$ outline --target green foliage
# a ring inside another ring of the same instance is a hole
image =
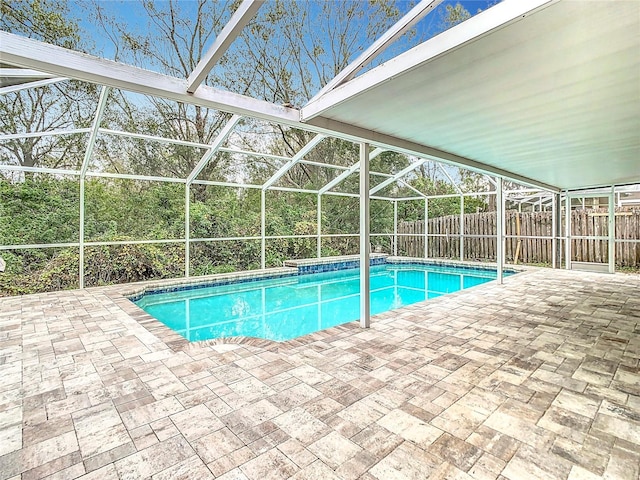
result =
[[[40,87],[13,92],[0,96],[0,131],[9,133],[65,130],[89,126],[94,115],[97,87],[83,82],[71,80]],[[79,51],[86,51],[90,48],[83,40],[77,19],[71,17],[68,1],[62,0],[10,0],[0,2],[0,29],[9,32]],[[62,135],[53,137],[35,137],[11,139],[0,144],[0,162],[30,167],[41,166],[67,168],[77,168],[82,158],[80,153],[87,144],[83,135]]]
[[[446,5],[446,15],[445,19],[446,25],[450,27],[463,22],[471,17],[470,11],[468,11],[458,2],[454,6],[450,5]]]
[[[193,244],[191,248],[191,267],[193,275],[205,275],[243,270],[248,270],[260,268],[260,240],[251,240],[249,241],[224,241],[198,242]]]
[[[123,235],[137,239],[171,239],[184,237],[184,185],[178,184],[120,180],[87,179],[85,189],[85,238],[89,241],[99,241],[112,240]]]
[[[439,180],[433,180],[427,177],[421,176],[411,181],[411,185],[427,195],[446,195],[458,193],[451,183]],[[429,217],[432,218],[450,215],[460,215],[460,199],[457,195],[452,197],[429,199]],[[424,215],[424,202],[410,201],[412,202],[398,202],[399,218],[403,221],[412,221],[423,219]],[[465,197],[464,204],[464,213],[474,213],[487,211],[488,207],[487,203],[481,197]]]
[[[0,274],[0,295],[17,295],[48,291],[53,291],[78,287],[78,249],[73,247],[68,249],[49,249],[17,250],[0,252],[7,265],[6,271]]]
[[[184,230],[184,185],[176,184],[122,181],[108,182],[88,178],[85,188],[86,213],[85,220],[85,238],[89,241],[111,241],[182,238]],[[79,242],[79,180],[38,175],[28,177],[22,182],[12,183],[6,180],[0,180],[0,245],[63,243]],[[87,286],[181,276],[184,272],[184,245],[140,244],[139,245],[89,246],[85,248],[85,270]],[[64,249],[36,249],[3,251],[2,256],[7,264],[7,271],[0,274],[0,292],[7,294],[20,294],[74,288],[78,288],[79,255],[77,246]]]
[[[91,246],[85,248],[85,276],[86,286],[94,286],[133,282],[151,279],[180,277],[184,272],[184,249],[183,245],[136,244],[130,245]],[[78,288],[79,257],[78,248],[31,250],[16,250],[2,253],[7,263],[7,271],[0,274],[0,295],[15,295]],[[118,240],[129,240],[125,236]]]
[[[305,227],[301,223],[308,226],[312,224],[313,228],[307,228],[310,234],[315,234],[317,210],[316,202],[317,196],[313,194],[302,194],[286,192],[271,191],[266,194],[266,233],[268,236],[279,235],[294,235],[298,231],[304,231]]]
[[[24,182],[13,184],[6,180],[0,180],[0,245],[10,245],[40,243],[54,243],[77,242],[79,233],[79,183],[77,179],[56,179],[41,176],[37,177],[27,177]]]
[[[91,246],[85,249],[85,278],[86,286],[110,285],[116,283],[124,283],[155,279],[179,277],[184,274],[184,246],[175,244],[136,244],[128,245]],[[130,240],[125,237],[121,237],[117,240]]]
[[[183,238],[184,233],[184,184],[98,179],[89,177],[85,184],[85,239],[90,242]],[[197,240],[191,244],[191,274],[201,275],[260,268],[261,240],[212,241],[203,239],[238,237],[255,237],[260,235],[260,190],[191,185],[190,238]],[[0,181],[0,245],[78,242],[79,200],[79,180],[37,175],[16,183]],[[85,285],[90,286],[183,276],[184,272],[184,244],[89,245],[85,247]],[[266,213],[267,236],[307,236],[303,238],[266,239],[266,266],[280,266],[285,259],[314,257],[317,249],[317,195],[268,190]],[[79,252],[77,247],[2,251],[8,270],[0,275],[0,294],[22,294],[78,287]],[[326,234],[354,234],[359,232],[359,200],[352,197],[324,195],[322,199],[322,231]],[[389,235],[393,230],[393,203],[374,199],[371,203],[371,231],[386,235],[372,238],[373,246],[389,252],[390,244]],[[326,256],[357,253],[359,240],[355,237],[323,238],[322,254]],[[459,197],[430,200],[430,216],[459,214]],[[398,202],[400,220],[422,219],[424,206],[422,201]],[[419,177],[414,184],[432,193],[449,193],[453,187]],[[466,199],[465,212],[474,212],[484,205],[481,200]]]
[[[67,48],[75,48],[80,40],[79,29],[76,22],[69,19],[69,9],[66,2],[55,0],[13,0],[0,2],[0,29],[30,37]]]
[[[192,187],[193,197],[190,207],[191,238],[249,237],[260,235],[260,192],[255,189],[239,189],[224,187],[201,186],[197,185]]]
[[[322,232],[328,234],[353,234],[359,232],[359,218],[356,212],[359,212],[359,203],[357,198],[349,197],[325,195],[322,199],[322,209],[323,213],[322,224]]]

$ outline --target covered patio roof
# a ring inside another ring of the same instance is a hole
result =
[[[321,117],[452,153],[476,161],[485,166],[511,172],[513,177],[521,176],[563,189],[574,189],[640,182],[640,4],[636,1],[511,1],[507,0],[376,68],[325,93],[302,108],[302,120],[308,122]]]

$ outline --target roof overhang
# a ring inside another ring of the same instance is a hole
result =
[[[311,123],[318,118],[350,125],[437,149],[474,161],[488,169],[496,169],[563,189],[571,189],[640,182],[640,2],[635,0],[597,1],[504,0],[505,1],[312,101],[302,109],[302,120]]]

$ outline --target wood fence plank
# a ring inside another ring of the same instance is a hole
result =
[[[403,254],[420,257],[424,256],[424,239],[425,233],[443,236],[429,237],[428,256],[432,258],[459,258],[459,215],[450,215],[412,222],[401,222],[398,227],[398,234],[409,234],[406,236],[400,235],[398,239],[398,251]],[[466,214],[464,220],[464,233],[479,237],[473,238],[465,237],[465,257],[472,260],[496,260],[496,212]],[[592,213],[575,209],[572,213],[572,236],[606,235],[608,218],[605,212]],[[615,239],[640,239],[640,208],[634,207],[616,208]],[[551,238],[522,239],[520,258],[520,263],[552,263]],[[579,240],[573,239],[573,261],[606,262],[608,258],[607,240]],[[521,236],[551,236],[552,218],[550,212],[521,212]],[[616,242],[616,265],[636,267],[640,266],[640,243]],[[505,234],[516,236],[515,210],[506,212]],[[506,240],[506,258],[513,260],[517,243],[517,237]],[[559,247],[563,248],[563,242],[559,241]]]

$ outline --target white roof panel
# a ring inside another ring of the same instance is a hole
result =
[[[484,164],[565,189],[640,182],[640,2],[636,0],[564,0],[545,3],[539,0],[506,0],[500,4],[337,88],[303,108],[303,121],[319,116],[449,152]]]

